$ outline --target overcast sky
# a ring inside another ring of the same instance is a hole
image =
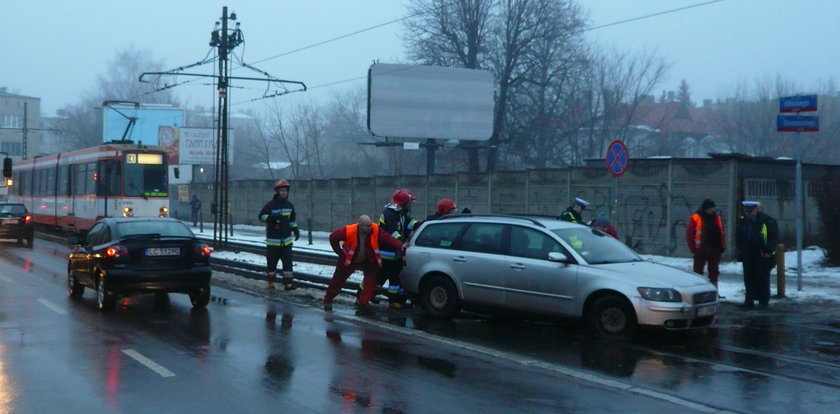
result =
[[[322,100],[338,91],[365,86],[364,76],[372,61],[397,62],[405,60],[401,37],[403,25],[396,23],[301,51],[295,50],[405,17],[406,0],[226,0],[156,0],[134,1],[92,0],[0,0],[6,28],[0,47],[0,85],[12,92],[41,98],[42,112],[53,112],[91,92],[97,76],[102,75],[117,52],[132,46],[148,49],[170,69],[202,60],[209,50],[209,34],[225,6],[237,14],[246,42],[234,51],[277,78],[304,81],[311,91],[279,98],[287,101]],[[831,78],[840,64],[838,18],[840,14],[840,1],[830,0],[726,0],[718,2],[699,0],[580,0],[580,5],[588,14],[590,28],[694,5],[698,7],[588,31],[585,35],[602,46],[622,51],[655,50],[672,64],[667,80],[655,90],[676,89],[683,78],[689,83],[695,101],[726,96],[739,82],[750,86],[778,75],[798,82],[802,92],[809,92]],[[213,88],[205,82],[195,82],[175,89],[187,105],[212,106]],[[242,102],[257,95],[262,85],[248,84],[253,91],[232,90],[233,109],[247,107]],[[211,66],[195,70],[211,74]]]

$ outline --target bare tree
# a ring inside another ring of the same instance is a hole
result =
[[[148,71],[162,71],[164,67],[163,61],[153,60],[151,50],[131,47],[117,53],[114,59],[110,61],[104,75],[99,75],[92,93],[82,98],[80,102],[63,107],[57,112],[67,118],[57,121],[57,126],[65,140],[63,150],[88,147],[102,142],[101,103],[108,100],[126,100],[141,103],[165,103],[177,105],[177,100],[172,90],[154,92],[156,85],[152,83],[139,83],[139,74]]]

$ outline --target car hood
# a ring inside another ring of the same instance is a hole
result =
[[[614,277],[626,280],[631,277],[639,286],[656,287],[667,287],[684,288],[704,286],[714,289],[714,285],[698,275],[673,267],[661,264],[645,261],[636,262],[590,265],[589,266],[602,272],[609,272]]]

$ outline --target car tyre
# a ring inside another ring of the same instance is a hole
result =
[[[97,305],[99,310],[104,312],[108,311],[113,310],[116,304],[116,297],[115,293],[107,289],[107,284],[105,280],[104,276],[99,276],[97,283]]]
[[[33,235],[29,235],[26,239],[26,248],[32,249],[34,247],[33,243],[34,239],[34,236]]]
[[[592,305],[587,315],[588,323],[590,328],[596,336],[604,339],[619,340],[630,340],[635,336],[638,324],[636,316],[632,306],[625,298],[617,296],[611,295],[599,298]]]
[[[189,295],[193,308],[205,308],[208,304],[210,300],[210,288],[209,284],[190,293]]]
[[[424,283],[421,295],[421,302],[426,313],[430,316],[437,319],[450,319],[456,315],[460,310],[460,302],[457,289],[451,279],[445,276],[438,275],[431,278],[428,282]]]
[[[68,288],[68,294],[70,297],[77,298],[82,296],[84,291],[84,287],[79,281],[75,270],[69,270],[67,278]]]

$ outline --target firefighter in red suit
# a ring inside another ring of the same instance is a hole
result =
[[[718,287],[719,271],[719,265],[722,255],[726,251],[725,233],[722,219],[717,213],[715,202],[709,199],[705,199],[696,213],[690,216],[686,228],[686,241],[689,249],[694,256],[693,267],[694,272],[700,275],[704,275],[704,268],[708,263],[708,276],[711,283]]]
[[[332,302],[344,285],[347,279],[354,271],[359,270],[363,271],[363,289],[358,302],[359,310],[363,312],[369,311],[368,305],[375,292],[377,275],[382,265],[380,248],[385,247],[392,251],[402,252],[402,243],[386,232],[381,230],[367,215],[362,215],[357,223],[345,226],[335,230],[330,234],[329,239],[332,248],[339,256],[334,273],[324,296],[324,310],[332,311]]]

